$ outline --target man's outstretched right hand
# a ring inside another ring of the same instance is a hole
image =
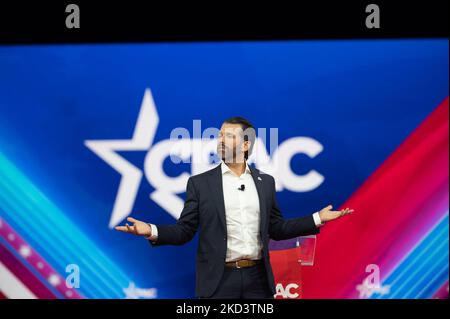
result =
[[[115,229],[119,231],[136,235],[141,236],[149,237],[152,235],[151,232],[151,226],[148,224],[144,222],[135,219],[129,216],[126,220],[132,223],[130,226],[127,222],[125,226],[116,226]]]

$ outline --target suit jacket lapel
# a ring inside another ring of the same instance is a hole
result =
[[[226,223],[225,208],[223,191],[222,176],[221,165],[218,165],[212,172],[210,180],[209,178],[209,183],[212,196],[214,196],[215,205],[226,234],[226,228],[227,230]]]
[[[255,184],[257,191],[259,199],[260,211],[260,229],[261,235],[265,224],[267,215],[266,212],[266,207],[264,197],[265,196],[261,177],[259,177],[259,172],[255,169],[250,167],[251,174]]]

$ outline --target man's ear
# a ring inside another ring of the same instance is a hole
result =
[[[248,145],[248,151],[250,151],[250,149],[252,146],[252,142],[251,141],[247,141]]]
[[[245,152],[247,148],[247,141],[244,141],[242,144],[241,148],[242,152]]]
[[[244,150],[242,151],[246,152],[245,151],[249,152],[251,144],[251,142],[249,141],[244,141],[243,146]]]

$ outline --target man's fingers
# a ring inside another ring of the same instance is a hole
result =
[[[349,208],[346,208],[346,214],[350,214],[354,212],[354,210]]]
[[[352,213],[354,210],[352,209],[346,208],[340,211],[341,216],[347,215]]]
[[[136,227],[134,226],[130,226],[128,223],[124,226],[117,226],[114,228],[118,231],[124,232],[126,233],[137,234]]]
[[[124,226],[117,226],[114,228],[118,231],[124,232],[128,232],[126,227]]]
[[[135,223],[139,221],[131,217],[129,217],[128,216],[127,221]]]
[[[332,211],[329,212],[334,214],[339,217],[350,214],[350,210],[346,209],[342,209],[344,210]]]
[[[134,229],[135,228],[131,226],[127,223],[126,222],[126,227],[128,231],[128,232],[133,233],[135,233]]]
[[[331,205],[329,205],[322,210],[330,210],[334,207]]]

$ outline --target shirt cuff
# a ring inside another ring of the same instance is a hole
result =
[[[146,239],[150,240],[151,241],[156,241],[158,237],[158,230],[156,226],[152,224],[149,224],[151,228],[151,235],[146,237]]]
[[[317,212],[312,215],[315,223],[316,227],[319,227],[323,225],[323,224],[320,218],[319,213],[320,212]]]

